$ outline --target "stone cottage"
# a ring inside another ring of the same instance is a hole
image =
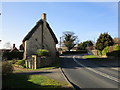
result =
[[[36,54],[37,50],[40,49],[45,49],[49,50],[50,54],[50,55],[52,58],[56,57],[56,50],[57,52],[56,47],[56,43],[57,45],[58,41],[54,33],[46,20],[46,14],[44,13],[43,12],[42,17],[36,24],[32,29],[25,37],[23,40],[24,54],[24,59],[28,59],[26,58],[29,57],[32,55]]]

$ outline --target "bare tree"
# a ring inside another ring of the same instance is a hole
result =
[[[12,47],[11,43],[9,42],[8,42],[4,44],[3,48],[8,49],[8,48],[11,49]]]

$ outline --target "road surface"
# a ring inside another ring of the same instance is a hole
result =
[[[114,69],[117,67],[109,66],[109,64],[105,64],[104,60],[102,65],[102,61],[98,61],[85,59],[81,58],[81,56],[80,55],[76,56],[78,55],[72,55],[70,56],[62,56],[61,62],[61,66],[64,73],[70,81],[71,82],[77,87],[80,87],[76,89],[80,89],[82,90],[86,89],[95,90],[99,89],[102,90],[106,89],[109,90],[119,90],[120,86],[119,88],[118,71],[118,70]]]

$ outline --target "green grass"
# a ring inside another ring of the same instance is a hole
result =
[[[84,58],[88,58],[86,59],[91,58],[99,58],[97,56],[93,55],[86,55],[84,56],[82,57]]]
[[[62,82],[49,78],[45,76],[39,75],[24,75],[16,74],[12,74],[10,75],[5,77],[4,75],[3,79],[3,83],[2,81],[3,87],[4,88],[63,88],[64,86],[68,86],[68,83]]]
[[[92,55],[86,55],[82,57],[86,59],[86,60],[93,61],[103,61],[101,62],[106,61],[112,61],[112,59],[106,58],[96,57],[98,56]]]

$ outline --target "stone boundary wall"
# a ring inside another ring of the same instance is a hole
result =
[[[35,69],[40,68],[45,66],[49,66],[52,65],[53,62],[55,62],[56,58],[50,57],[37,57],[36,55],[32,55],[32,58],[31,58],[27,60],[25,60],[26,62],[25,61],[26,65],[27,68]]]
[[[37,64],[36,62],[37,66],[36,64],[37,68],[38,68],[51,65],[53,63],[54,59],[54,58],[49,57],[45,58],[47,57],[43,58],[37,57]]]

